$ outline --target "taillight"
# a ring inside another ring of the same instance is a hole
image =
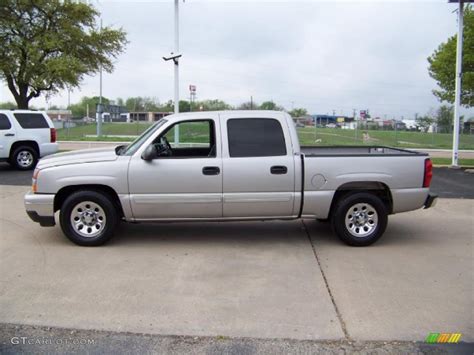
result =
[[[425,188],[429,188],[432,178],[433,174],[432,169],[432,163],[430,159],[428,158],[429,159],[425,159],[424,168],[424,174],[423,187]]]
[[[50,128],[50,139],[51,143],[55,143],[56,141],[57,136],[56,135],[56,129],[54,128]]]

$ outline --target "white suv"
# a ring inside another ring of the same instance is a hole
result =
[[[0,110],[0,161],[6,161],[20,170],[28,170],[34,168],[39,158],[58,151],[58,144],[56,141],[56,130],[51,120],[45,112],[25,110]]]

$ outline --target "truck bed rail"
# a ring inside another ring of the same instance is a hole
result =
[[[428,156],[427,153],[420,152],[397,148],[381,146],[310,146],[302,146],[301,151],[307,158],[316,157],[322,157],[329,156],[333,157],[338,156]]]

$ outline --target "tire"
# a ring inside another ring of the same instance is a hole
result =
[[[378,240],[383,234],[387,226],[388,218],[388,211],[383,201],[377,196],[370,193],[362,192],[360,193],[354,193],[344,197],[338,201],[332,216],[332,228],[340,239],[347,244],[353,246],[367,246],[372,244]]]
[[[16,169],[21,170],[29,170],[34,169],[38,161],[38,152],[33,148],[29,146],[19,146],[14,150],[12,156],[11,154],[10,162]]]
[[[76,244],[83,246],[98,246],[107,242],[113,235],[119,219],[116,207],[108,196],[96,191],[83,190],[74,193],[67,197],[62,206],[60,212],[60,224],[63,232],[67,238]]]

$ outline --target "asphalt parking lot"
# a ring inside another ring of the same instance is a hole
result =
[[[0,320],[4,324],[0,329],[3,350],[13,352],[17,349],[9,342],[12,336],[50,334],[60,335],[64,332],[78,332],[98,340],[102,345],[88,350],[103,349],[106,340],[133,334],[162,337],[161,346],[170,342],[177,345],[175,336],[184,336],[184,344],[194,344],[207,352],[252,353],[264,347],[270,353],[293,346],[305,352],[345,349],[362,351],[378,344],[388,352],[401,349],[406,352],[420,351],[424,339],[430,332],[460,332],[465,342],[474,342],[472,289],[473,285],[474,175],[460,171],[435,169],[432,189],[443,197],[435,208],[391,216],[386,235],[372,247],[354,248],[343,245],[333,236],[327,224],[311,221],[178,224],[123,225],[109,245],[98,248],[83,248],[73,245],[63,237],[59,227],[43,228],[29,220],[24,211],[22,197],[30,184],[31,172],[16,172],[3,166],[0,172]],[[452,346],[447,351],[473,350],[465,344],[460,347]],[[112,333],[85,333],[88,329]],[[36,351],[48,351],[47,347],[36,347]],[[395,342],[405,347],[391,348]]]

